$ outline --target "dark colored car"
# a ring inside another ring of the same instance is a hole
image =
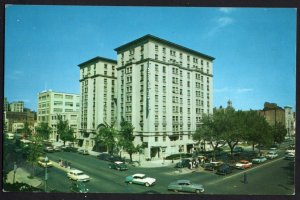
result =
[[[117,162],[113,162],[109,164],[109,168],[111,169],[115,169],[121,171],[127,170],[128,169],[127,165],[120,161],[115,161]]]
[[[188,164],[192,161],[189,159],[182,159],[180,162],[176,163],[175,167],[178,168],[190,167],[190,164]]]
[[[84,183],[80,181],[75,181],[77,182],[73,182],[70,188],[71,192],[82,193],[87,193],[89,190]]]
[[[62,146],[61,149],[66,152],[77,152],[77,148],[68,146]]]
[[[232,173],[232,169],[230,165],[226,164],[223,164],[219,166],[216,173],[218,174],[225,175],[231,173]]]
[[[103,154],[99,154],[97,157],[101,160],[113,162],[118,161],[124,161],[124,159],[119,156],[106,153],[101,153]]]

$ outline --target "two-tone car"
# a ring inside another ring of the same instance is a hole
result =
[[[120,161],[116,161],[114,162],[109,164],[109,168],[111,169],[115,169],[121,171],[128,170],[128,168],[126,164]]]
[[[274,158],[278,157],[278,155],[276,151],[270,151],[266,154],[266,158],[270,159],[274,159]]]
[[[259,156],[257,157],[253,159],[252,158],[252,163],[257,164],[263,163],[263,162],[267,161],[267,158],[264,156]]]
[[[42,167],[47,168],[45,167],[49,168],[47,167],[52,167],[53,165],[53,164],[50,160],[46,160],[48,161],[46,162],[44,157],[39,157],[38,160],[38,164]]]
[[[203,185],[199,184],[192,183],[190,180],[178,180],[174,182],[171,182],[168,186],[168,190],[171,190],[175,192],[190,192],[200,194],[198,193],[203,193],[205,191]]]
[[[73,169],[69,170],[67,173],[67,177],[72,180],[76,181],[80,181],[85,182],[90,180],[90,177],[82,172],[81,170]]]
[[[235,164],[235,167],[238,169],[243,169],[250,168],[252,165],[252,163],[246,160],[241,160]]]
[[[133,175],[125,177],[125,182],[130,184],[134,183],[136,184],[145,185],[147,187],[151,186],[155,184],[156,180],[155,178],[148,177],[144,174],[143,174],[138,173]]]

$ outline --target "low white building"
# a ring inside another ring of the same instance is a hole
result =
[[[68,120],[69,126],[73,128],[74,132],[74,135],[77,139],[78,135],[79,113],[80,104],[79,99],[80,96],[77,94],[66,93],[60,92],[55,92],[51,90],[39,92],[38,97],[37,122],[38,124],[42,122],[46,122],[52,128],[52,132],[50,136],[49,140],[54,141],[60,141],[59,136],[57,133],[57,129],[58,115],[61,115],[63,120]]]

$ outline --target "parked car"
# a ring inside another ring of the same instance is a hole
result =
[[[54,146],[53,148],[54,152],[60,152],[62,150],[60,146]]]
[[[260,156],[258,157],[257,157],[253,159],[252,158],[252,163],[259,164],[264,162],[268,159],[264,156]]]
[[[45,168],[45,167],[49,168],[47,167],[52,167],[53,165],[53,163],[49,160],[46,162],[44,157],[39,157],[38,160],[38,164],[43,167]]]
[[[245,151],[244,150],[244,148],[242,147],[235,147],[233,150],[234,153],[241,152]]]
[[[52,146],[46,146],[44,149],[45,152],[50,153],[54,152],[54,150]]]
[[[79,149],[78,152],[79,153],[83,155],[89,155],[89,151],[85,149]]]
[[[111,169],[115,169],[121,171],[127,170],[128,168],[126,164],[120,161],[116,161],[114,162],[109,164],[109,168]]]
[[[80,181],[75,181],[77,182],[73,182],[70,188],[71,193],[72,192],[81,193],[87,193],[89,190],[84,183]]]
[[[62,146],[61,149],[66,152],[77,152],[77,148],[68,146]]]
[[[275,151],[269,151],[266,155],[267,158],[269,159],[273,159],[279,156],[278,155]]]
[[[81,181],[85,182],[90,180],[90,177],[82,172],[82,171],[75,169],[71,169],[71,170],[67,172],[67,175],[69,179],[77,181]]]
[[[180,168],[189,167],[190,165],[191,160],[189,159],[182,159],[180,162],[176,163],[175,167],[178,168]]]
[[[295,154],[293,153],[289,153],[285,155],[285,159],[288,160],[294,160],[295,158]]]
[[[295,154],[295,148],[289,148],[284,152],[287,154],[291,153]]]
[[[147,178],[145,174],[141,174],[137,173],[139,174],[133,174],[135,175],[128,176],[125,178],[125,182],[130,184],[134,183],[136,184],[145,185],[147,187],[151,186],[155,184],[156,180],[155,178],[148,177]]]
[[[102,153],[97,156],[100,160],[102,160],[111,162],[120,161],[124,161],[124,159],[117,155],[114,155],[106,153]]]
[[[171,182],[168,186],[168,190],[171,190],[175,192],[181,191],[179,192],[193,192],[199,194],[199,193],[203,193],[205,191],[203,185],[199,184],[195,184],[188,180],[178,180],[174,182]]]
[[[235,164],[235,167],[239,169],[243,169],[250,168],[252,165],[252,163],[246,160],[241,160]]]
[[[211,162],[209,163],[204,163],[204,169],[206,170],[213,171],[218,169],[218,167],[223,163],[221,162]]]
[[[225,175],[231,173],[232,173],[232,167],[230,165],[226,164],[221,164],[218,168],[216,173],[218,174]]]

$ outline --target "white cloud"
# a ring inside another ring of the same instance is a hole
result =
[[[233,23],[234,21],[234,19],[230,17],[221,17],[217,19],[218,26],[219,28],[227,26]]]
[[[251,88],[239,88],[235,91],[238,93],[252,92],[254,90]]]
[[[15,69],[12,73],[8,74],[5,76],[6,78],[16,80],[22,78],[20,77],[24,75],[24,71],[16,70]]]
[[[223,87],[225,88],[214,89],[214,92],[217,93],[232,93],[236,94],[239,93],[237,94],[243,93],[250,92],[254,91],[253,88],[233,88]]]
[[[227,14],[228,13],[230,13],[234,11],[235,9],[236,8],[231,8],[225,7],[227,8],[223,7],[225,8],[220,8],[219,11],[220,11]]]

